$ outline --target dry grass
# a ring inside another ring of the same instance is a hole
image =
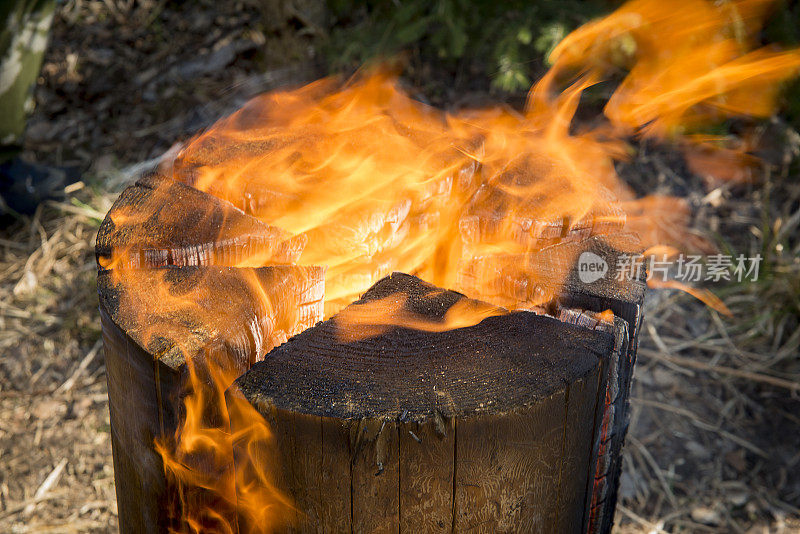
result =
[[[800,385],[800,193],[797,134],[779,123],[772,127],[784,133],[775,137],[779,158],[763,165],[763,181],[749,186],[721,185],[710,193],[679,165],[672,165],[667,189],[683,188],[694,201],[699,227],[714,230],[722,251],[764,256],[758,281],[712,287],[733,311],[734,317],[725,318],[683,294],[651,291],[648,297],[632,396],[632,421],[627,445],[618,519],[621,532],[800,532]],[[651,166],[641,160],[669,158],[666,153],[641,154],[632,164],[640,173]],[[660,188],[651,182],[644,187]]]
[[[7,228],[0,238],[0,338],[0,450],[3,467],[0,477],[0,532],[104,532],[116,530],[116,509],[106,390],[94,281],[95,273],[93,243],[100,215],[109,206],[110,197],[83,191],[71,196],[72,200],[89,202],[85,207],[78,203],[41,206],[33,218]]]

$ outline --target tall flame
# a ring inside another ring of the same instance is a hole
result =
[[[619,141],[603,142],[593,133],[570,135],[569,126],[581,93],[589,82],[580,82],[555,99],[535,103],[536,111],[523,115],[501,108],[447,115],[409,99],[387,73],[375,73],[340,88],[328,79],[295,91],[269,94],[258,98],[187,145],[173,166],[174,177],[230,202],[246,212],[294,235],[305,235],[308,243],[299,260],[300,265],[326,265],[326,311],[328,315],[350,302],[381,277],[395,270],[417,273],[439,286],[459,288],[464,269],[476,258],[488,256],[524,256],[554,244],[570,233],[577,238],[617,232],[624,227],[624,215],[615,197],[627,193],[615,175],[611,156],[623,154]],[[553,298],[553,289],[527,300],[524,305],[540,304]]]
[[[354,300],[379,278],[393,271],[411,272],[430,282],[512,310],[546,304],[557,294],[585,239],[602,237],[623,250],[661,246],[660,251],[710,246],[687,229],[688,207],[679,199],[655,196],[639,198],[616,176],[614,161],[626,158],[628,135],[650,136],[695,148],[693,164],[700,170],[713,167],[718,153],[751,165],[747,155],[725,151],[697,135],[705,123],[736,115],[766,116],[774,111],[778,84],[800,69],[800,52],[753,48],[772,1],[736,0],[717,5],[705,0],[633,0],[603,19],[589,23],[566,37],[551,53],[552,70],[531,90],[524,114],[500,107],[446,114],[409,98],[388,72],[365,73],[345,84],[328,78],[299,89],[262,95],[187,144],[164,172],[175,180],[226,201],[298,243],[290,260],[301,266],[325,265],[325,314],[329,316]],[[157,443],[169,477],[182,488],[182,530],[268,531],[294,513],[288,498],[279,491],[270,454],[270,439],[268,426],[242,398],[224,393],[238,372],[219,363],[222,352],[206,362],[206,371],[199,374],[190,362],[184,418],[175,436]],[[577,132],[572,121],[583,92],[600,79],[625,76],[605,108],[606,122]],[[380,310],[355,310],[341,318],[379,327],[402,320],[404,325],[416,325],[413,317],[396,317],[397,302],[384,302]],[[238,268],[280,263],[271,244],[268,253],[213,254],[208,261]],[[443,326],[456,328],[502,311],[496,309],[456,311]],[[110,263],[120,279],[133,279],[129,249],[114,250]],[[201,488],[215,498],[192,499],[192,488]],[[693,292],[716,306],[725,306],[703,293]],[[214,310],[196,310],[201,321]],[[114,221],[121,228],[137,219]],[[175,297],[165,291],[161,305]],[[250,362],[264,354],[250,354]]]
[[[291,501],[278,486],[273,468],[276,462],[276,452],[269,426],[260,414],[242,396],[226,395],[226,391],[240,374],[228,364],[224,353],[206,352],[204,362],[187,361],[188,388],[184,404],[184,417],[176,436],[157,440],[155,446],[162,458],[169,485],[175,489],[179,502],[173,504],[172,529],[177,532],[205,533],[272,532],[278,527],[292,524],[295,516]]]

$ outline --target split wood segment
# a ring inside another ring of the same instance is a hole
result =
[[[568,278],[558,303],[565,308],[574,308],[598,312],[610,309],[614,314],[615,338],[613,355],[605,372],[607,377],[601,423],[595,433],[593,464],[594,476],[586,533],[593,534],[611,532],[613,523],[622,464],[622,448],[630,420],[630,389],[636,357],[639,331],[643,315],[642,305],[646,286],[643,271],[640,278],[622,281],[615,278],[604,278],[588,284],[580,282],[574,270]],[[611,265],[618,264],[619,253],[604,244],[598,244],[592,250]]]
[[[172,436],[177,427],[187,360],[222,351],[240,374],[274,346],[321,320],[324,289],[323,268],[278,265],[256,268],[218,266],[235,264],[254,250],[264,258],[273,257],[275,261],[296,259],[304,244],[242,213],[231,205],[179,183],[153,175],[145,177],[123,192],[99,229],[96,250],[99,269],[98,282],[109,395],[115,475],[121,531],[138,533],[165,532],[170,528],[167,504],[172,497],[166,483],[162,462],[153,445],[156,437]],[[125,276],[118,276],[113,258],[124,258]],[[165,299],[165,291],[170,297],[179,296],[192,305],[166,307],[178,299]],[[130,216],[143,218],[136,226],[116,224]],[[264,293],[258,297],[253,290],[256,284]],[[274,305],[267,309],[264,298]]]
[[[122,267],[144,268],[171,265],[177,266],[208,265],[248,266],[247,261],[262,265],[268,263],[292,263],[296,261],[307,241],[305,236],[289,237],[283,230],[269,226],[239,210],[229,203],[157,174],[151,174],[143,177],[122,192],[98,232],[96,251],[98,265],[105,268]],[[116,253],[118,265],[112,265],[112,253]]]
[[[202,283],[204,290],[200,304],[214,308],[216,321],[201,321],[192,312],[192,308],[139,317],[130,314],[129,296],[135,295],[137,300],[153,300],[160,297],[155,284],[139,286],[134,294],[124,283],[115,284],[110,273],[101,271],[98,280],[111,417],[112,441],[121,528],[122,532],[145,532],[166,531],[168,495],[162,463],[153,446],[155,437],[172,435],[177,427],[187,359],[208,357],[211,353],[223,353],[239,375],[253,363],[252,355],[261,355],[296,332],[322,319],[321,296],[323,283],[321,270],[296,267],[266,267],[255,269],[236,269],[213,267],[172,268],[165,267],[140,273],[148,278],[169,280],[168,291],[192,294],[191,287]],[[273,287],[286,307],[269,314],[248,289],[248,275],[264,283],[265,288]]]
[[[175,498],[153,446],[154,438],[172,435],[177,427],[187,360],[220,351],[229,357],[238,375],[299,331],[240,381],[247,398],[267,417],[280,441],[284,481],[298,506],[297,521],[301,531],[350,532],[609,532],[613,519],[622,445],[628,422],[628,400],[644,286],[642,280],[620,281],[608,276],[588,285],[580,282],[574,268],[547,316],[518,312],[490,318],[470,328],[434,333],[395,329],[376,337],[344,345],[333,335],[337,318],[308,329],[323,318],[324,269],[294,266],[309,237],[289,235],[256,219],[226,201],[157,175],[146,176],[124,191],[101,226],[97,239],[98,285],[109,388],[113,450],[121,532],[151,533],[173,528],[165,514],[168,501]],[[410,276],[397,274],[376,284],[362,299],[368,300],[402,290],[412,297],[407,305],[435,321],[463,295],[448,291],[431,296],[431,287]],[[573,265],[581,251],[590,250],[615,266],[620,250],[631,251],[634,240],[624,235],[583,237],[570,235],[559,249],[549,248],[530,260],[545,269],[553,260]],[[523,287],[517,258],[483,260],[478,257],[462,268],[458,287],[470,289],[470,278],[491,271],[502,286]],[[525,301],[506,287],[489,288],[489,294],[470,293],[501,306],[501,293]],[[192,307],[164,307],[163,290],[191,301]],[[613,325],[598,321],[591,312],[614,311]],[[276,306],[269,309],[251,291],[257,285]]]
[[[615,324],[603,324],[578,312],[563,311],[565,321],[524,311],[489,318],[472,327],[435,333],[395,327],[382,335],[348,343],[341,340],[343,327],[348,337],[359,337],[359,326],[343,325],[338,316],[304,332],[273,351],[236,382],[242,393],[272,424],[284,459],[284,482],[298,505],[299,532],[346,532],[581,532],[589,518],[583,513],[595,485],[593,434],[603,418],[607,376],[617,344]],[[433,322],[441,321],[446,311],[464,295],[439,289],[408,275],[397,273],[373,286],[356,305],[387,297],[407,296],[406,307]],[[329,476],[325,466],[335,469],[336,477]]]

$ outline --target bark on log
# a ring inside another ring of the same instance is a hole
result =
[[[241,377],[229,395],[243,394],[274,426],[281,455],[284,480],[299,509],[298,532],[580,532],[585,524],[588,495],[594,488],[595,435],[605,413],[606,376],[617,345],[613,333],[527,312],[517,312],[489,318],[471,327],[435,333],[394,327],[380,335],[352,342],[342,341],[342,328],[359,339],[361,326],[344,324],[339,315],[294,337]],[[405,308],[435,323],[464,296],[450,291],[443,291],[399,272],[375,285],[356,305],[381,299],[407,297]]]

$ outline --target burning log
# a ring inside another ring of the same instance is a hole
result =
[[[397,273],[377,283],[359,300],[329,320],[294,337],[244,374],[229,395],[243,394],[272,425],[281,452],[283,481],[298,507],[296,528],[302,532],[465,532],[478,527],[493,531],[538,532],[608,531],[612,522],[619,452],[627,421],[626,397],[633,353],[628,322],[619,316],[609,321],[589,312],[562,309],[557,318],[530,312],[508,312],[432,286],[412,276]],[[460,310],[491,307],[497,314],[466,328],[448,329],[441,324],[455,306]],[[400,320],[376,334],[375,325],[352,319],[352,312],[365,305],[372,316],[387,308]],[[607,303],[588,295],[576,295],[570,300],[598,307]],[[622,312],[639,312],[636,302],[612,303]],[[402,327],[403,321],[412,321],[416,329]]]
[[[117,495],[122,532],[155,532],[174,527],[167,504],[176,500],[174,489],[169,488],[161,458],[154,448],[154,441],[173,435],[181,417],[181,399],[187,383],[187,361],[204,362],[214,354],[225,355],[219,360],[235,378],[276,345],[322,319],[323,268],[279,265],[254,268],[221,266],[257,256],[296,259],[304,243],[247,216],[228,203],[154,174],[144,178],[124,191],[97,233],[98,287],[107,371]],[[139,217],[131,225],[130,217]]]
[[[497,529],[608,532],[612,519],[644,281],[581,277],[577,267],[585,256],[608,267],[639,248],[615,199],[611,160],[590,138],[572,137],[559,119],[548,132],[521,116],[490,114],[452,120],[409,99],[380,75],[320,98],[312,89],[263,97],[188,144],[165,175],[148,175],[122,193],[97,234],[98,284],[104,333],[121,529],[125,532],[184,531],[269,532],[281,525],[302,530],[371,531],[389,521],[389,530],[463,531],[479,524]],[[226,389],[266,353],[265,369],[285,360],[283,371],[254,372],[239,381],[247,397]],[[368,288],[395,270],[466,294],[436,289],[401,273]],[[295,501],[294,521],[283,521],[291,499]],[[269,122],[254,126],[260,107]],[[271,434],[277,435],[278,455],[269,448]],[[313,324],[338,311],[334,319],[313,329]],[[552,112],[569,108],[567,97]],[[593,158],[573,159],[588,149]]]
[[[171,482],[153,443],[173,435],[183,417],[181,398],[191,371],[186,364],[219,358],[232,381],[269,352],[269,359],[238,381],[248,401],[268,420],[278,439],[281,478],[298,510],[293,524],[302,531],[369,531],[379,528],[460,532],[480,523],[499,529],[608,532],[613,516],[621,448],[627,424],[627,402],[643,288],[642,280],[621,281],[609,276],[587,284],[578,278],[578,257],[588,250],[611,265],[636,242],[623,234],[566,240],[526,256],[474,256],[462,265],[457,287],[501,305],[507,297],[521,309],[532,295],[515,294],[512,288],[539,287],[559,296],[546,310],[533,304],[512,313],[398,274],[379,282],[358,301],[326,323],[310,328],[323,318],[323,268],[288,265],[241,267],[251,261],[296,261],[306,242],[248,216],[229,203],[154,174],[124,191],[98,233],[98,285],[105,344],[120,522],[124,532],[149,532],[185,528],[167,509],[187,505],[186,499],[214,499],[214,495],[183,495]],[[351,312],[367,304],[391,305],[395,318],[372,308],[366,322],[353,321]],[[247,520],[228,504],[215,502],[217,512],[246,531]],[[559,285],[554,270],[574,265]],[[209,466],[211,475],[234,466]],[[611,322],[597,313],[612,310]]]

